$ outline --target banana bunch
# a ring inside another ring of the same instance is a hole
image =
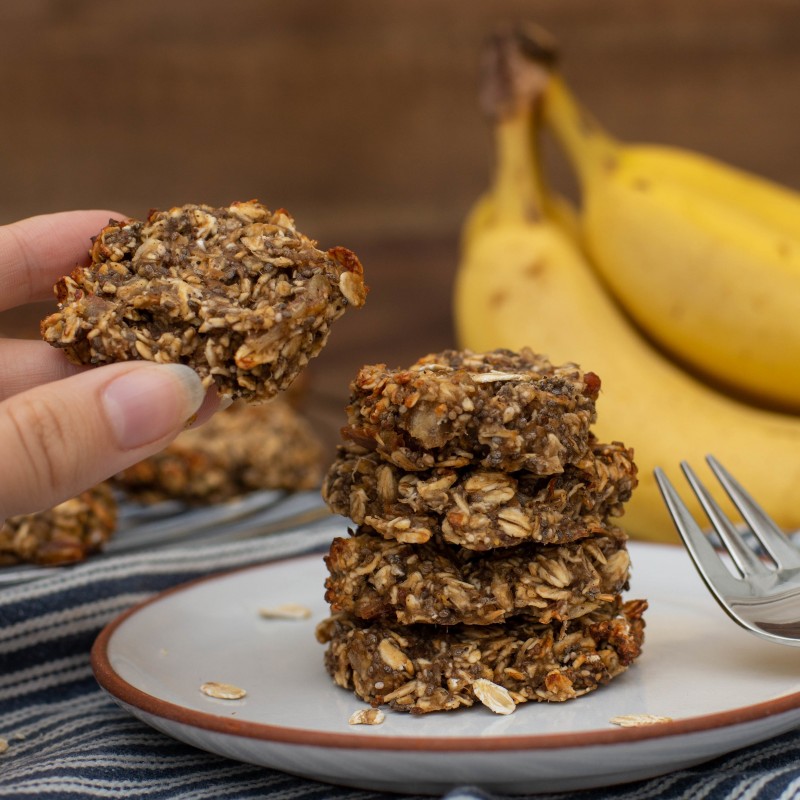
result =
[[[544,96],[543,117],[563,147],[576,170],[582,191],[583,207],[579,219],[580,240],[609,289],[647,335],[702,376],[757,403],[800,412],[800,196],[784,188],[702,156],[674,148],[646,145],[625,145],[611,138],[578,103],[559,74],[553,73]]]
[[[454,311],[459,345],[475,350],[530,347],[549,356],[556,363],[572,361],[600,375],[602,382],[595,433],[603,440],[619,440],[634,448],[641,482],[627,508],[624,524],[633,537],[666,540],[676,537],[652,474],[658,464],[673,473],[683,458],[701,469],[705,454],[714,453],[785,528],[800,528],[800,503],[796,502],[800,478],[800,416],[767,411],[739,401],[698,380],[653,346],[641,333],[618,304],[574,237],[575,229],[586,233],[590,227],[582,217],[576,221],[545,188],[537,143],[543,108],[553,122],[562,115],[563,87],[553,83],[550,68],[531,55],[531,43],[513,34],[492,41],[485,97],[491,98],[496,152],[494,175],[489,191],[479,199],[464,227],[461,261],[454,291]],[[630,250],[631,257],[648,255],[652,246],[642,232],[639,246]],[[701,226],[701,218],[690,213],[685,220],[686,237],[691,226]],[[685,260],[677,241],[669,243],[674,259]],[[641,266],[643,271],[655,272],[668,266],[660,262]],[[595,212],[597,219],[609,220],[614,210]],[[612,203],[625,192],[617,188],[606,201]],[[674,238],[685,235],[673,227]],[[651,220],[646,230],[658,229]],[[696,502],[692,510],[702,516]],[[651,279],[640,279],[640,288]],[[693,285],[687,278],[684,289]]]

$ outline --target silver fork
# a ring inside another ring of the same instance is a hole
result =
[[[701,577],[717,601],[732,619],[752,633],[772,641],[800,647],[800,550],[777,526],[757,503],[713,456],[706,456],[709,466],[740,513],[751,535],[743,535],[725,514],[687,462],[681,462],[681,468],[719,539],[722,551],[730,557],[731,570],[721,558],[715,546],[696,521],[661,468],[654,469],[655,477],[675,525]],[[763,554],[747,542],[753,539],[763,550]]]

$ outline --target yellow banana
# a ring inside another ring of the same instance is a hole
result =
[[[582,209],[579,219],[582,243],[607,286],[639,326],[663,348],[703,375],[759,403],[796,411],[800,410],[800,194],[702,156],[674,148],[621,144],[608,135],[580,106],[560,75],[554,73],[545,93],[543,114],[577,171],[582,191]]]
[[[668,540],[676,537],[651,472],[657,464],[672,472],[684,458],[699,466],[706,453],[713,453],[748,487],[783,527],[800,528],[800,504],[796,501],[800,477],[800,417],[755,409],[713,391],[684,372],[643,339],[607,293],[589,263],[560,225],[545,213],[540,167],[535,142],[538,125],[535,95],[504,108],[495,124],[496,162],[491,191],[478,201],[479,212],[469,218],[454,294],[454,312],[460,346],[479,351],[500,347],[518,349],[526,345],[558,362],[573,361],[601,376],[602,384],[595,431],[603,441],[619,440],[634,448],[641,479],[622,522],[634,537]]]

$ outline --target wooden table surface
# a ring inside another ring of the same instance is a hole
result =
[[[526,20],[546,26],[561,42],[563,71],[589,107],[617,136],[689,147],[800,189],[798,90],[800,83],[800,14],[794,0],[605,0],[500,0],[490,3],[465,3],[461,0],[350,0],[278,2],[274,0],[108,3],[98,0],[0,3],[0,223],[65,208],[100,207],[139,217],[152,208],[194,202],[217,204],[256,197],[272,207],[285,206],[322,246],[346,245],[362,257],[371,294],[364,309],[349,312],[334,328],[329,345],[309,369],[310,412],[330,443],[335,440],[350,380],[361,363],[401,365],[454,343],[450,303],[458,252],[459,227],[472,202],[485,187],[490,166],[489,130],[477,103],[480,50],[485,37],[505,21]],[[27,325],[19,311],[0,316],[0,331],[23,336]],[[555,154],[548,159],[554,183],[573,192],[570,174]]]

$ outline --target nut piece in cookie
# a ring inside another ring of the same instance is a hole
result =
[[[517,353],[502,349],[484,353],[449,350],[426,356],[407,369],[389,369],[383,364],[362,367],[351,386],[351,399],[347,408],[348,424],[342,431],[344,438],[370,449],[376,449],[382,458],[408,471],[442,467],[460,467],[475,462],[489,469],[510,471],[524,469],[540,475],[559,474],[567,464],[578,464],[587,456],[590,426],[596,419],[595,404],[601,381],[594,373],[582,371],[576,364],[552,365],[547,358],[526,348]]]
[[[117,525],[117,505],[109,484],[102,483],[50,509],[37,513],[9,518],[0,527],[0,565],[8,565],[22,562],[49,565],[77,562],[102,549],[103,545],[112,537]]]
[[[90,266],[77,268],[55,285],[60,309],[41,322],[42,337],[54,347],[63,348],[72,363],[93,365],[136,359],[185,364],[196,370],[207,387],[215,385],[219,394],[258,403],[285,389],[325,344],[332,324],[350,306],[362,306],[366,297],[362,266],[353,252],[338,246],[324,252],[298,230],[286,210],[271,211],[255,200],[218,208],[191,204],[164,211],[152,211],[146,221],[111,221],[92,242]]]
[[[321,480],[323,446],[307,419],[279,396],[266,403],[255,405],[239,403],[217,413],[204,425],[183,432],[164,450],[118,473],[112,482],[127,495],[143,503],[154,503],[173,498],[196,506],[226,501],[253,491],[271,489],[298,491],[316,488]]]

